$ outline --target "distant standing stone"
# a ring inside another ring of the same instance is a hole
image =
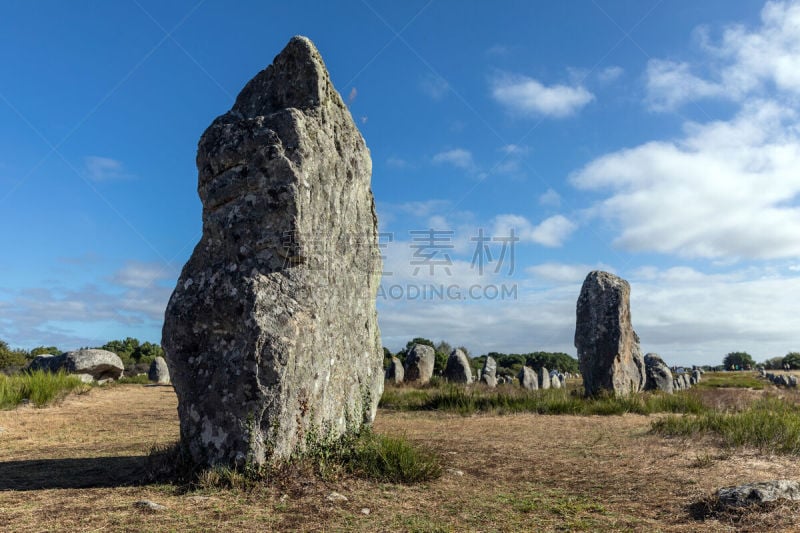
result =
[[[670,369],[659,355],[654,353],[649,353],[644,356],[647,380],[646,378],[645,390],[659,390],[667,393],[672,394],[674,389],[674,379]]]
[[[550,377],[548,369],[543,367],[538,370],[538,385],[541,390],[549,389],[551,384],[550,381]]]
[[[632,327],[630,309],[630,286],[627,281],[607,272],[593,271],[588,274],[583,284],[576,308],[576,322],[575,345],[577,349],[586,395],[593,395],[605,390],[620,396],[643,390],[646,382],[645,364],[639,345],[639,339]]]
[[[498,382],[496,375],[497,365],[495,359],[490,356],[487,356],[480,374],[480,382],[485,384],[488,386],[493,388],[497,386]]]
[[[536,372],[531,368],[527,366],[523,366],[520,370],[517,376],[521,387],[527,390],[538,390],[538,380]]]
[[[397,357],[392,357],[389,367],[386,372],[386,379],[392,383],[398,384],[403,383],[404,379],[404,369],[402,364]]]
[[[558,375],[554,375],[550,377],[550,387],[554,389],[559,389],[563,386],[562,385],[561,381]]]
[[[414,383],[421,385],[428,383],[433,375],[435,363],[435,351],[433,347],[423,344],[415,344],[407,350],[405,357],[405,373],[404,378],[405,382]]]
[[[159,356],[154,359],[149,369],[148,375],[148,379],[153,382],[160,384],[169,384],[170,382],[169,370],[166,362],[164,358]]]
[[[448,358],[446,367],[443,376],[449,381],[457,383],[464,383],[468,384],[472,382],[472,374],[469,360],[465,353],[460,349],[454,349]]]

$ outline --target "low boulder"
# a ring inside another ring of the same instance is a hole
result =
[[[746,507],[757,504],[779,500],[800,500],[800,483],[789,480],[776,480],[774,481],[751,483],[742,485],[723,488],[719,489],[717,495],[718,501],[721,506],[728,507]]]
[[[102,382],[119,379],[123,374],[124,366],[120,358],[113,352],[97,349],[84,349],[68,352],[57,356],[49,355],[37,356],[29,365],[28,370],[42,370],[54,373],[60,371],[70,374],[78,375],[82,381],[87,382],[93,380]]]

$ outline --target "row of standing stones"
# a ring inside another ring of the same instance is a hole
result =
[[[180,276],[165,313],[162,341],[177,397],[182,448],[198,465],[260,465],[301,452],[316,438],[335,438],[373,421],[384,385],[383,353],[377,321],[376,298],[381,272],[377,219],[371,188],[371,159],[365,143],[313,43],[305,37],[293,37],[282,52],[244,87],[230,110],[214,120],[200,138],[197,151],[198,191],[203,207],[203,234]],[[592,271],[584,283],[578,303],[575,341],[587,394],[609,391],[622,395],[643,390],[652,381],[656,388],[674,389],[676,383],[660,364],[651,381],[630,322],[628,283],[610,274]],[[418,345],[407,354],[405,369],[395,361],[393,379],[425,380],[432,373],[433,362],[426,348]],[[468,357],[458,349],[449,356],[444,376],[453,381],[472,381]],[[523,369],[521,382],[528,388],[544,388],[546,381]],[[488,384],[497,378],[493,359],[484,368],[480,378]]]
[[[82,349],[63,353],[59,355],[47,354],[42,354],[35,357],[25,369],[29,371],[35,371],[39,370],[53,373],[62,372],[79,377],[85,383],[97,383],[102,384],[120,379],[124,372],[124,364],[118,355],[110,351],[99,349]],[[163,357],[157,357],[152,361],[148,374],[148,380],[158,384],[170,384],[168,365]]]

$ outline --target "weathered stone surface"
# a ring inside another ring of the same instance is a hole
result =
[[[392,357],[391,363],[388,369],[387,369],[385,378],[389,381],[396,384],[401,384],[404,380],[404,369],[402,364],[400,360],[396,357]]]
[[[539,389],[545,390],[550,388],[550,375],[548,369],[543,367],[538,370],[538,385]]]
[[[115,380],[122,376],[124,369],[122,361],[117,355],[110,351],[95,349],[86,349],[68,352],[57,356],[45,355],[37,356],[28,367],[29,370],[42,370],[53,372],[63,371],[69,374],[79,375],[83,382]],[[92,379],[87,379],[87,375]]]
[[[433,347],[422,344],[414,344],[411,348],[407,350],[405,357],[405,374],[404,379],[406,382],[415,383],[421,385],[428,383],[433,375],[435,363],[435,351]]]
[[[680,378],[682,381],[684,391],[685,390],[690,389],[692,385],[688,375],[688,374],[683,373],[685,374],[681,374]]]
[[[527,366],[523,366],[520,370],[517,376],[521,387],[527,390],[538,390],[538,380],[536,372],[531,368]]]
[[[160,384],[170,384],[170,378],[168,366],[164,358],[159,356],[154,359],[149,369],[148,375],[148,379],[153,382]]]
[[[646,372],[646,377],[645,390],[658,390],[672,394],[674,389],[672,372],[660,356],[654,353],[649,353],[644,356],[644,360]]]
[[[678,391],[683,390],[683,384],[682,380],[677,378],[673,378],[673,391]]]
[[[639,339],[632,327],[630,312],[630,286],[627,281],[607,272],[593,271],[588,274],[583,284],[577,304],[575,341],[586,394],[593,395],[604,390],[613,392],[619,396],[642,390],[645,386],[646,376],[644,360],[639,347]]]
[[[468,384],[472,382],[472,374],[468,356],[460,349],[454,349],[449,356],[447,362],[443,375],[448,381],[459,383],[464,383]]]
[[[550,376],[550,387],[554,389],[559,389],[563,386],[562,385],[561,381],[558,375],[554,375]]]
[[[335,90],[320,55],[310,39],[295,36],[271,64],[244,87],[230,111],[214,120],[200,139],[197,152],[198,190],[203,206],[203,235],[181,274],[166,311],[162,343],[178,398],[182,443],[197,464],[263,464],[271,458],[284,458],[305,446],[310,436],[335,437],[373,420],[384,383],[383,355],[374,305],[381,271],[374,201],[370,189],[371,161],[368,149],[340,95]]]
[[[751,505],[764,503],[781,499],[794,500],[800,500],[800,483],[789,480],[776,480],[771,481],[747,484],[719,489],[717,495],[719,503],[723,506],[728,507],[746,507]]]
[[[494,358],[488,355],[481,370],[480,377],[480,382],[485,384],[490,387],[496,387],[498,383],[497,377],[496,376],[497,364]]]

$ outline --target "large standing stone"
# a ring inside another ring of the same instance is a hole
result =
[[[468,356],[460,349],[454,349],[449,356],[447,362],[443,375],[448,381],[459,383],[464,383],[468,384],[472,382],[472,374]]]
[[[405,357],[405,381],[422,385],[428,383],[433,375],[435,364],[435,351],[433,347],[423,344],[415,344],[407,350]]]
[[[672,372],[660,356],[654,353],[649,353],[644,356],[644,360],[646,371],[646,379],[645,390],[659,390],[667,393],[672,394],[674,390],[673,377]]]
[[[642,390],[646,380],[645,365],[639,346],[639,340],[631,325],[630,306],[630,285],[624,280],[607,272],[593,271],[588,274],[583,284],[577,304],[575,341],[586,394],[593,395],[605,390],[624,395]]]
[[[485,384],[488,386],[493,388],[497,386],[498,381],[496,376],[497,364],[494,358],[487,356],[480,374],[480,382]]]
[[[522,388],[528,390],[538,390],[538,385],[537,374],[533,369],[527,366],[523,366],[520,370],[517,377]]]
[[[159,356],[154,359],[149,369],[148,375],[148,379],[153,382],[160,384],[170,384],[170,378],[168,366],[164,358]]]
[[[386,372],[386,379],[392,383],[399,384],[404,381],[404,369],[402,364],[400,360],[396,357],[392,357],[389,367]]]
[[[374,305],[381,271],[375,207],[370,187],[371,161],[368,149],[340,95],[335,91],[319,52],[308,38],[295,36],[271,64],[244,87],[230,111],[214,120],[200,139],[198,149],[199,194],[203,205],[203,235],[182,272],[166,310],[163,339],[172,380],[177,392],[182,444],[197,464],[263,464],[271,458],[285,458],[305,447],[310,437],[334,438],[373,420],[384,383],[383,355]]]

